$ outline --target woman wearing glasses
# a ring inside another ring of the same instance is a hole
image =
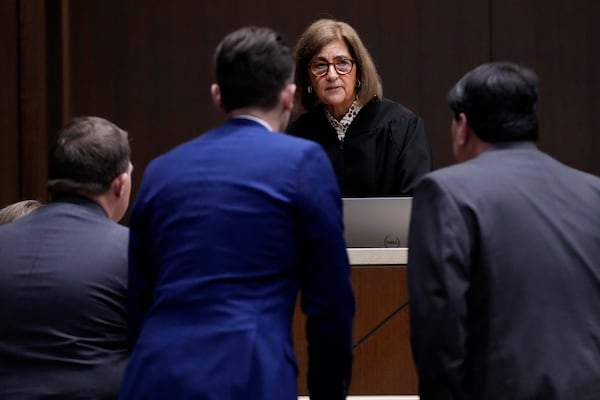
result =
[[[334,167],[343,197],[364,197],[410,195],[416,182],[422,175],[431,170],[431,151],[422,120],[412,112],[400,104],[382,97],[381,81],[372,59],[355,30],[346,23],[329,19],[320,19],[309,26],[301,36],[295,48],[297,94],[305,112],[288,127],[288,133],[316,141],[325,148]]]

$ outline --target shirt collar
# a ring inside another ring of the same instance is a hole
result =
[[[251,120],[263,126],[271,132],[273,132],[274,131],[270,125],[265,121],[257,117],[251,115],[245,114],[236,115],[233,119],[244,119]]]
[[[349,109],[342,118],[338,121],[330,112],[325,109],[325,114],[330,123],[337,133],[339,141],[344,141],[346,131],[362,107],[358,102],[358,99],[355,99],[351,105]]]

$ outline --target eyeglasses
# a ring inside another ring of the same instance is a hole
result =
[[[352,59],[346,58],[340,58],[333,61],[334,62],[329,62],[322,60],[315,61],[309,64],[309,69],[314,76],[318,77],[326,75],[329,71],[329,67],[332,65],[337,73],[341,75],[347,74],[351,72],[356,61]]]

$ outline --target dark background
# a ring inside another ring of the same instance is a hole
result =
[[[385,96],[405,104],[423,118],[432,144],[435,169],[452,164],[449,127],[451,114],[445,102],[446,93],[465,72],[486,61],[512,60],[536,69],[541,81],[541,148],[563,162],[600,176],[600,140],[596,132],[600,110],[600,0],[319,0],[280,1],[252,0],[0,0],[0,207],[21,199],[49,200],[46,187],[48,146],[55,132],[72,116],[95,115],[107,118],[131,133],[134,169],[133,197],[150,159],[222,122],[225,116],[211,104],[210,93],[212,50],[227,33],[244,25],[267,25],[283,32],[292,46],[305,27],[318,17],[331,17],[347,21],[356,29],[371,52],[383,80]],[[352,394],[372,394],[417,393],[416,374],[411,362],[408,335],[408,309],[404,310],[373,338],[357,349]],[[358,338],[406,299],[405,268],[369,268],[367,273],[355,268],[353,274],[360,320],[356,322]],[[305,351],[299,351],[298,358],[301,370],[306,367]],[[306,393],[303,373],[298,380],[301,393]],[[296,339],[302,344],[302,328],[297,324]]]
[[[332,17],[346,21],[356,28],[373,56],[383,80],[385,96],[405,104],[423,118],[432,143],[435,169],[452,163],[449,126],[451,116],[444,97],[449,89],[466,71],[485,61],[512,60],[536,69],[541,81],[541,148],[567,164],[600,176],[600,140],[596,133],[600,104],[598,93],[600,86],[600,2],[593,0],[437,0],[251,1],[229,0],[204,1],[182,0],[1,0],[0,5],[0,177],[0,207],[24,198],[49,199],[46,188],[48,144],[56,130],[74,115],[97,115],[107,118],[129,132],[133,141],[134,197],[146,164],[154,157],[220,123],[225,116],[212,105],[208,89],[212,81],[211,60],[214,47],[229,32],[243,25],[266,25],[282,31],[292,46],[303,29],[317,17]]]

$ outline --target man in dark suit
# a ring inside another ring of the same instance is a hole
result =
[[[59,132],[56,144],[50,158],[50,185],[53,195],[52,201],[35,212],[0,227],[0,365],[0,399],[113,399],[117,397],[119,385],[127,358],[125,305],[126,293],[128,229],[116,223],[123,217],[128,206],[131,186],[130,150],[127,133],[108,121],[97,117],[86,117],[73,120]]]
[[[225,123],[153,160],[146,170],[131,216],[129,289],[131,358],[126,371],[120,398],[125,399],[297,400],[297,369],[291,334],[292,317],[297,296],[301,292],[301,307],[307,317],[309,365],[308,386],[312,399],[345,399],[351,373],[354,300],[350,282],[350,271],[343,234],[341,201],[336,179],[326,154],[317,143],[279,133],[287,124],[294,100],[293,56],[280,35],[267,28],[247,27],[228,34],[215,51],[216,83],[211,86],[212,100],[230,116]]]
[[[409,240],[408,279],[411,310],[411,336],[413,353],[418,373],[421,400],[456,399],[565,400],[600,399],[600,179],[562,164],[539,150],[534,143],[538,136],[538,84],[534,71],[512,63],[483,64],[465,75],[449,93],[448,100],[454,115],[451,128],[454,155],[460,164],[433,172],[422,179],[414,194]]]

